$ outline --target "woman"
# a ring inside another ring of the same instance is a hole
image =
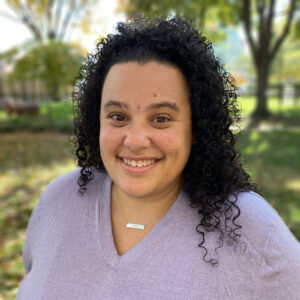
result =
[[[126,24],[119,22],[116,34],[109,35],[98,43],[96,51],[90,55],[78,81],[78,92],[74,95],[75,111],[75,130],[78,164],[80,168],[58,178],[46,188],[30,219],[23,251],[23,259],[27,274],[19,288],[18,299],[270,299],[300,299],[300,245],[272,207],[255,192],[255,185],[249,182],[249,177],[240,165],[238,152],[234,149],[235,137],[230,128],[238,112],[236,105],[236,88],[232,79],[215,57],[211,44],[186,21],[179,18],[169,20],[140,18]]]

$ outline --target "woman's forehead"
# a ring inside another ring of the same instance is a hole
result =
[[[188,90],[186,81],[181,71],[176,67],[156,62],[150,62],[142,65],[135,62],[128,62],[130,63],[115,64],[109,71],[104,82],[102,93],[102,101],[106,102],[114,100],[117,101],[144,104],[149,104],[147,100],[155,100],[155,102],[165,102],[176,103],[180,100],[188,100]]]

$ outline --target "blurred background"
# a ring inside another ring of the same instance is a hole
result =
[[[138,14],[171,16],[180,15],[189,16],[196,26],[213,43],[216,55],[223,61],[227,69],[234,77],[239,88],[239,105],[241,109],[241,121],[234,129],[239,137],[237,146],[242,154],[244,166],[259,187],[261,193],[278,212],[295,236],[300,240],[300,0],[168,0],[161,1],[153,0],[0,0],[0,202],[0,299],[15,299],[18,284],[25,274],[21,255],[25,232],[30,215],[43,189],[52,179],[76,167],[74,153],[70,140],[72,136],[72,84],[88,52],[94,49],[96,41],[114,31],[114,25],[119,21],[125,21]]]

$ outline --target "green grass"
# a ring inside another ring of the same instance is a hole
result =
[[[16,133],[12,134],[1,134],[0,139],[1,143],[0,160],[0,253],[0,299],[15,299],[16,289],[24,275],[24,272],[21,254],[22,247],[28,220],[32,210],[36,203],[44,187],[55,177],[74,168],[75,164],[72,158],[72,148],[71,148],[68,135],[56,134],[43,134]]]
[[[274,115],[268,120],[263,121],[272,125],[276,125],[280,124],[283,126],[300,126],[300,100],[296,105],[292,102],[287,102],[281,103],[275,98],[270,98],[268,101],[268,108],[270,112]],[[254,111],[255,107],[256,101],[254,97],[241,97],[238,102],[241,110],[241,117],[243,118],[248,116]]]
[[[68,133],[73,131],[73,112],[72,103],[69,99],[68,101],[56,102],[39,102],[39,115],[26,115],[18,116],[14,114],[10,116],[4,111],[0,111],[0,132],[11,132],[19,130],[28,130],[33,132],[46,131],[50,130],[55,131]]]
[[[0,156],[0,277],[0,299],[14,299],[19,284],[25,273],[23,267],[21,253],[28,220],[32,210],[36,204],[43,189],[50,181],[59,175],[75,168],[69,136],[65,134],[51,133],[24,133],[0,134],[1,147]],[[243,155],[246,169],[260,188],[260,192],[279,213],[296,237],[300,240],[300,130],[295,130],[259,132],[255,130],[248,130],[242,132],[238,146]]]
[[[241,137],[238,146],[242,154],[245,168],[260,188],[260,192],[279,213],[296,237],[300,240],[300,150],[300,128],[293,130],[282,130],[259,132],[255,130],[246,130],[241,133]]]
[[[291,112],[295,110],[297,115],[299,115],[300,111],[300,101],[296,104],[292,101],[285,101],[284,103],[280,103],[277,98],[270,98],[267,103],[267,106],[270,111],[275,114],[280,113],[286,113],[290,116]],[[238,101],[242,109],[242,113],[243,115],[247,115],[251,114],[255,107],[256,101],[254,97],[240,97]]]

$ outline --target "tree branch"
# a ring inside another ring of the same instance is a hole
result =
[[[28,0],[6,0],[6,3],[16,15],[15,19],[8,14],[0,12],[0,17],[4,17],[14,21],[18,19],[32,32],[36,40],[51,39],[63,39],[68,29],[70,29],[71,25],[77,23],[87,11],[88,8],[95,4],[99,0],[34,0],[36,1]]]
[[[6,18],[7,20],[12,21],[17,23],[21,23],[21,21],[17,18],[12,15],[10,15],[10,14],[3,11],[0,11],[0,17]]]
[[[259,16],[258,38],[257,51],[259,53],[264,50],[265,50],[266,46],[266,30],[265,15],[264,17],[265,11],[265,2],[261,0],[257,0],[256,5],[256,9]]]
[[[55,32],[53,28],[53,8],[54,0],[49,0],[49,1],[46,7],[46,23],[47,33],[47,37],[51,39],[55,38]]]
[[[71,1],[69,10],[64,19],[62,25],[61,30],[58,36],[60,38],[58,39],[63,39],[68,29],[72,23],[76,23],[76,21],[74,22],[71,20],[79,20],[82,15],[87,11],[89,7],[95,3],[95,1],[89,1],[85,3],[85,1],[83,0],[79,0],[75,1]]]
[[[71,20],[72,16],[74,13],[74,11],[70,10],[69,10],[64,19],[62,23],[61,30],[61,31],[58,36],[59,39],[63,39],[67,30],[67,28]]]
[[[273,27],[272,26],[274,14],[275,0],[271,0],[269,12],[267,18],[268,29],[269,28]]]
[[[60,23],[62,10],[62,5],[61,1],[57,1],[56,4],[56,10],[54,16],[54,24],[53,31],[54,29],[57,34],[58,34],[60,29],[61,21]]]
[[[296,0],[291,0],[290,3],[290,9],[285,26],[283,30],[281,35],[280,35],[275,43],[273,49],[271,50],[270,57],[271,62],[274,58],[284,40],[287,36],[290,30],[292,20],[293,20],[294,15],[296,8]]]
[[[256,63],[257,61],[257,48],[252,35],[251,28],[251,5],[250,0],[243,0],[242,15],[243,22],[246,34],[246,36],[250,45],[250,48],[255,61]]]
[[[27,9],[20,3],[20,6],[18,6],[8,1],[7,4],[14,12],[21,21],[23,23],[27,26],[37,40],[41,40],[42,38],[42,36],[41,31],[40,31],[38,26],[32,22],[33,18],[30,15]]]
[[[269,12],[267,18],[267,22],[266,27],[268,31],[267,34],[269,38],[270,42],[272,40],[273,34],[272,29],[273,27],[274,13],[275,0],[271,0]]]

